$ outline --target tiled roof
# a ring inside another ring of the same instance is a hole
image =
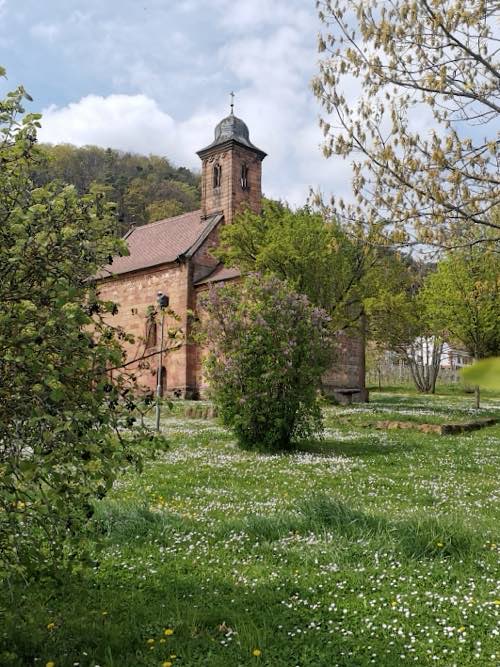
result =
[[[226,268],[221,264],[210,274],[206,277],[194,283],[198,286],[215,282],[220,282],[230,280],[237,278],[241,276],[241,271],[236,268]]]
[[[125,257],[115,257],[112,263],[103,268],[97,278],[104,278],[176,261],[180,257],[191,255],[196,250],[207,235],[218,223],[222,218],[221,214],[213,215],[205,219],[201,218],[201,211],[197,210],[182,215],[137,227],[128,233],[125,238],[129,249],[129,255]]]

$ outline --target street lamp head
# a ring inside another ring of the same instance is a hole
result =
[[[168,307],[169,303],[169,299],[168,295],[161,293],[163,292],[158,292],[157,295],[157,302],[160,308],[163,309]]]

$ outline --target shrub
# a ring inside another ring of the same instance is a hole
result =
[[[84,528],[93,512],[93,501],[105,495],[120,470],[134,463],[139,465],[147,442],[142,434],[132,429],[135,409],[130,378],[119,370],[125,359],[121,343],[128,336],[106,324],[108,314],[114,312],[115,304],[100,301],[90,279],[110,256],[126,250],[115,235],[115,217],[98,190],[80,198],[74,188],[54,183],[35,189],[28,174],[41,157],[35,142],[39,116],[30,114],[21,119],[24,92],[21,87],[0,104],[0,129],[3,137],[0,148],[0,300],[2,304],[0,318],[0,577],[14,573],[28,577],[53,572],[55,563],[70,563],[79,551]],[[105,370],[114,368],[113,379]]]
[[[251,276],[239,284],[211,288],[203,303],[207,316],[204,328],[209,351],[206,363],[206,370],[213,399],[225,424],[232,427],[242,447],[275,450],[289,449],[294,441],[310,436],[320,431],[322,425],[321,412],[318,400],[318,390],[321,376],[332,361],[333,338],[328,315],[322,309],[312,306],[305,296],[290,291],[284,283],[275,278],[263,280],[256,276]]]

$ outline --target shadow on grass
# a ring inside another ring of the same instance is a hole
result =
[[[0,653],[2,667],[15,667],[52,662],[59,667],[69,667],[76,663],[86,667],[97,665],[111,667],[153,667],[168,661],[191,667],[232,667],[257,663],[251,652],[258,646],[262,653],[257,664],[269,667],[286,667],[297,664],[319,667],[348,666],[366,667],[372,663],[372,653],[386,653],[386,638],[382,635],[371,638],[369,647],[359,643],[358,632],[338,633],[332,638],[327,629],[322,633],[292,633],[298,628],[306,628],[311,618],[308,608],[292,607],[293,600],[310,598],[309,584],[290,579],[278,589],[273,581],[262,581],[250,588],[235,582],[230,573],[213,575],[208,586],[205,572],[194,566],[181,571],[172,569],[171,576],[162,579],[152,577],[134,589],[120,588],[116,574],[101,578],[98,590],[92,578],[67,577],[63,592],[50,590],[47,583],[32,585],[16,606],[16,614],[8,614],[2,628],[2,638],[8,642],[9,650]],[[384,660],[385,667],[400,665],[399,655],[403,649],[403,640],[394,639],[393,654]],[[328,617],[343,626],[343,616],[332,613]],[[50,632],[46,628],[47,617],[56,625]],[[164,628],[174,628],[174,633],[165,639]],[[50,594],[50,612],[44,602]],[[345,627],[352,628],[350,620]]]
[[[104,537],[116,544],[121,544],[142,538],[146,539],[152,534],[159,535],[175,531],[188,532],[196,527],[196,522],[180,515],[167,513],[163,511],[152,511],[146,504],[125,506],[109,500],[104,503],[98,503],[93,518],[93,528],[97,536]]]
[[[311,584],[317,565],[306,566],[307,555],[303,541],[295,549],[303,560],[294,562],[293,547],[285,552],[277,551],[272,557],[288,560],[288,569],[281,574],[280,585],[269,573],[275,570],[274,561],[266,562],[258,556],[266,553],[267,544],[292,534],[304,535],[332,533],[338,537],[331,548],[346,547],[341,572],[328,575],[333,585],[336,577],[349,583],[345,589],[361,590],[370,583],[369,572],[354,568],[357,548],[349,545],[364,543],[365,558],[372,562],[371,552],[380,547],[413,558],[465,558],[474,556],[480,544],[461,523],[429,518],[396,522],[349,507],[337,498],[321,494],[301,501],[294,512],[269,516],[251,516],[241,522],[227,521],[207,537],[215,544],[223,543],[229,533],[240,532],[250,537],[257,551],[250,550],[256,557],[212,569],[209,560],[221,558],[209,552],[200,561],[196,549],[178,559],[173,548],[153,565],[148,554],[164,545],[175,545],[176,534],[189,532],[193,526],[175,516],[162,516],[143,507],[109,507],[96,517],[96,527],[112,544],[113,558],[96,571],[70,577],[62,588],[53,589],[48,582],[19,586],[3,593],[7,609],[2,629],[2,638],[9,647],[9,653],[0,651],[0,664],[15,667],[54,661],[57,667],[101,665],[108,667],[136,667],[158,665],[175,653],[175,663],[199,667],[231,667],[250,664],[254,647],[262,648],[261,665],[283,667],[298,664],[322,667],[372,664],[374,652],[386,667],[397,666],[403,646],[396,637],[389,656],[384,632],[370,638],[369,646],[359,627],[351,625],[360,604],[355,595],[342,597],[342,606],[350,608],[345,632],[294,633],[296,628],[306,628],[311,620],[310,609],[293,602],[311,597]],[[340,610],[331,612],[327,618],[343,627],[344,618]],[[378,612],[386,623],[391,623],[392,612],[388,605]],[[174,634],[165,639],[164,628],[174,628]],[[155,545],[152,551],[141,552],[143,544]],[[389,583],[382,597],[392,595]],[[296,576],[298,566],[303,568],[300,577]],[[132,557],[122,555],[132,549]],[[141,538],[132,544],[130,537]],[[47,623],[55,626],[49,632]]]
[[[295,512],[270,516],[253,516],[244,521],[233,522],[230,531],[243,532],[252,537],[267,541],[275,541],[292,534],[301,534],[320,533],[326,530],[350,541],[361,539],[381,538],[387,547],[391,546],[397,552],[402,553],[407,557],[416,559],[427,558],[447,558],[462,559],[476,556],[481,549],[481,541],[460,522],[441,518],[417,517],[404,521],[394,522],[380,516],[375,516],[349,507],[339,500],[321,494],[298,504]]]

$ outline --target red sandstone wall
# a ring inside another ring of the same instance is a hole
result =
[[[367,395],[365,389],[364,338],[362,333],[347,333],[343,332],[338,334],[336,348],[336,358],[332,367],[328,372],[323,375],[322,382],[325,394],[334,396],[338,388],[344,389],[357,388],[361,390],[360,400],[367,400]]]
[[[216,152],[203,160],[202,173],[202,213],[206,215],[223,211],[226,223],[232,222],[234,216],[240,207],[247,203],[253,211],[260,214],[262,193],[261,188],[262,162],[251,150],[235,145],[232,149],[221,152]],[[221,187],[213,189],[213,166],[218,162],[222,168],[222,180]],[[240,183],[241,167],[244,162],[248,168],[248,190],[243,190]]]
[[[187,311],[192,299],[188,276],[190,268],[188,264],[171,265],[107,279],[100,284],[99,291],[102,299],[113,301],[119,305],[118,315],[110,317],[110,321],[113,325],[122,327],[136,338],[134,345],[126,345],[128,360],[144,355],[145,345],[144,339],[148,306],[156,305],[156,292],[161,291],[169,295],[171,308],[181,317],[179,322],[167,317],[165,321],[165,331],[170,327],[181,327],[186,333],[188,326]],[[188,362],[189,346],[183,344],[180,349],[168,354],[164,362],[167,373],[167,392],[179,391],[182,396],[189,395],[193,388],[188,378]],[[150,368],[140,369],[136,363],[130,368],[138,373],[141,384],[154,390],[157,382],[156,377],[157,355],[147,360]],[[157,351],[159,347],[147,350],[147,354]],[[158,327],[158,344],[159,342],[159,325]]]

